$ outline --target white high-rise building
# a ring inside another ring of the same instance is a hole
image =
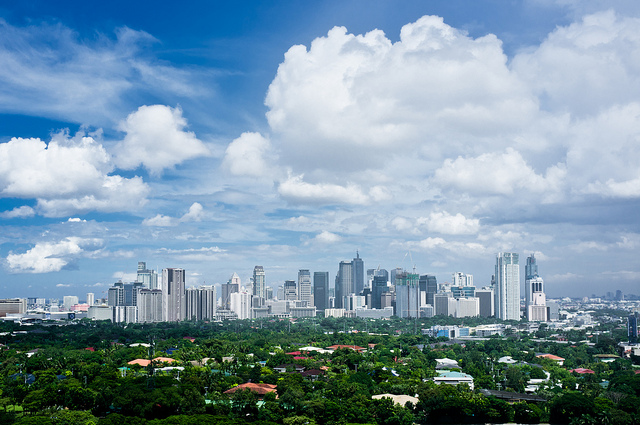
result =
[[[95,304],[95,294],[93,293],[87,293],[86,297],[86,301],[89,306],[91,306]]]
[[[525,267],[525,315],[528,321],[547,321],[547,315],[546,296],[544,292],[544,281],[538,274],[538,268],[534,254],[532,254],[527,259]]]
[[[312,305],[312,295],[311,275],[309,270],[305,269],[301,269],[298,273],[298,300],[307,301],[308,305]]]
[[[158,283],[158,275],[156,271],[147,269],[146,266],[146,262],[138,262],[137,275],[136,281],[142,283],[145,288],[152,289],[161,289]]]
[[[496,258],[494,292],[495,301],[494,305],[496,318],[504,320],[520,320],[520,285],[519,262],[519,254],[505,252],[498,254]]]
[[[142,323],[159,322],[164,321],[163,314],[163,295],[162,291],[157,289],[153,290],[144,288],[138,290],[137,300],[138,314],[138,322]]]
[[[163,270],[162,290],[163,302],[163,318],[167,321],[184,321],[186,317],[185,282],[185,270],[178,268],[168,268]]]
[[[69,311],[73,305],[77,305],[79,302],[79,300],[77,296],[64,296],[63,299],[63,306],[64,310]]]
[[[232,293],[230,295],[230,306],[232,311],[236,313],[238,319],[251,319],[251,301],[252,295],[243,288],[240,292]]]
[[[473,275],[460,272],[454,272],[452,278],[452,286],[467,287],[469,287],[474,286],[473,281]]]

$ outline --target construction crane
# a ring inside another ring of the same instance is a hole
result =
[[[412,273],[416,274],[416,267],[415,263],[414,263],[412,258],[411,251],[408,251],[404,256],[402,262],[403,265],[407,255],[408,255],[411,261],[412,267]]]

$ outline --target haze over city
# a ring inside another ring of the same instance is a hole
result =
[[[490,285],[498,251],[536,256],[548,296],[584,296],[616,290],[638,294],[640,228],[637,214],[640,194],[640,6],[630,1],[531,1],[515,2],[328,1],[324,2],[193,2],[179,6],[154,2],[35,2],[0,4],[0,249],[2,297],[57,297],[105,292],[116,280],[135,281],[137,261],[146,261],[149,269],[184,268],[188,286],[226,283],[235,272],[247,283],[256,265],[264,266],[267,285],[275,288],[297,277],[298,270],[327,271],[333,280],[340,261],[352,259],[358,250],[366,268],[402,268],[448,281],[454,271],[472,274],[477,287]]]

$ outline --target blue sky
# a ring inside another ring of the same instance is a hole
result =
[[[463,1],[191,2],[179,6],[169,2],[0,2],[0,252],[2,297],[101,294],[117,279],[131,280],[139,260],[154,268],[185,267],[190,285],[222,283],[235,271],[247,283],[254,265],[263,265],[271,287],[296,277],[299,268],[336,273],[338,262],[361,254],[367,268],[413,268],[448,282],[455,270],[473,274],[477,286],[489,285],[497,251],[535,253],[550,296],[602,294],[615,289],[637,293],[640,268],[635,260],[640,241],[637,213],[640,196],[640,8],[633,2],[532,1]]]

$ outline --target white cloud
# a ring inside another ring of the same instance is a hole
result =
[[[534,91],[538,97],[544,99],[543,108],[555,111],[569,111],[573,114],[581,116],[595,113],[612,105],[636,101],[636,95],[640,90],[640,77],[637,56],[640,44],[638,33],[640,26],[640,19],[633,17],[621,17],[611,10],[584,16],[580,22],[575,22],[568,26],[559,27],[549,35],[545,41],[533,51],[521,53],[514,58],[512,65],[514,70]]]
[[[163,105],[140,106],[137,111],[130,114],[125,121],[120,124],[120,130],[126,132],[124,140],[115,147],[115,164],[122,169],[134,169],[141,165],[155,175],[160,175],[164,169],[173,167],[189,159],[211,154],[208,149],[192,132],[184,131],[187,124],[180,108],[173,108]]]
[[[181,222],[197,222],[201,221],[204,217],[204,210],[202,205],[198,202],[194,202],[190,207],[188,212],[183,215],[180,219]]]
[[[470,219],[459,213],[452,215],[445,211],[433,212],[427,217],[418,218],[417,223],[420,225],[425,225],[428,231],[436,233],[454,235],[476,234],[478,232],[480,225],[478,219]]]
[[[72,217],[67,220],[67,222],[86,222],[86,220],[78,218],[79,217]]]
[[[60,242],[38,242],[35,246],[24,253],[20,254],[15,254],[11,251],[6,259],[9,270],[16,273],[41,273],[56,272],[61,270],[77,259],[99,249],[102,245],[102,239],[97,239],[72,237],[68,237]]]
[[[71,287],[73,285],[69,284],[63,284],[59,283],[61,284],[56,284],[56,287],[61,288],[67,287]]]
[[[262,177],[269,177],[275,167],[269,164],[273,160],[271,152],[272,148],[269,140],[258,133],[245,132],[238,138],[232,141],[227,147],[223,161],[222,166],[232,174],[239,176]]]
[[[203,220],[206,216],[203,206],[199,202],[194,202],[186,213],[179,218],[158,214],[153,217],[144,219],[142,224],[146,226],[165,227],[170,227],[179,225],[180,223],[191,222],[198,222]]]
[[[325,230],[315,236],[312,241],[314,242],[318,242],[324,244],[331,244],[339,242],[343,239],[338,235],[334,233]]]
[[[26,206],[21,206],[13,209],[14,210],[5,211],[0,213],[0,217],[9,219],[14,218],[26,218],[35,216],[35,211],[32,207]]]
[[[363,35],[350,35],[344,27],[333,28],[326,37],[316,38],[308,50],[303,46],[292,46],[286,54],[270,87],[265,101],[269,109],[267,116],[281,155],[298,174],[316,168],[360,170],[383,164],[387,155],[413,151],[418,147],[431,156],[461,148],[471,136],[476,147],[507,142],[505,136],[529,125],[537,113],[537,100],[509,69],[499,40],[493,35],[472,39],[463,32],[444,24],[441,17],[426,16],[402,28],[399,42],[392,43],[382,31],[375,30]]]
[[[511,195],[517,190],[525,190],[529,193],[550,195],[548,193],[555,194],[562,182],[565,172],[561,167],[552,167],[547,170],[546,176],[539,175],[528,165],[519,152],[509,147],[505,153],[487,153],[474,158],[467,158],[459,157],[455,160],[447,159],[441,167],[435,171],[434,181],[444,187],[477,195]]]
[[[81,38],[78,33],[60,24],[44,24],[19,27],[13,26],[2,20],[0,24],[0,55],[3,59],[0,71],[0,111],[50,117],[70,122],[87,123],[94,125],[110,124],[120,119],[120,111],[126,110],[134,94],[153,93],[157,99],[175,95],[199,96],[207,93],[207,88],[193,84],[194,70],[185,71],[161,64],[149,54],[149,48],[158,41],[145,31],[136,31],[125,27],[115,30],[115,36],[96,33],[94,37]]]
[[[369,197],[364,193],[360,187],[354,184],[350,184],[346,186],[325,183],[313,184],[304,181],[302,175],[296,176],[289,176],[289,178],[279,184],[278,189],[279,194],[286,199],[298,202],[326,204],[365,204],[369,202]]]
[[[142,224],[146,226],[167,227],[173,226],[177,225],[177,221],[173,217],[165,216],[158,213],[155,217],[149,218],[143,220]]]
[[[109,174],[113,169],[109,155],[102,146],[91,137],[87,137],[80,133],[71,139],[66,133],[57,133],[48,144],[39,139],[12,138],[9,142],[0,144],[0,197],[37,198],[36,212],[48,216],[60,216],[93,210],[109,212],[137,209],[145,203],[149,188],[139,177],[127,178]]]

